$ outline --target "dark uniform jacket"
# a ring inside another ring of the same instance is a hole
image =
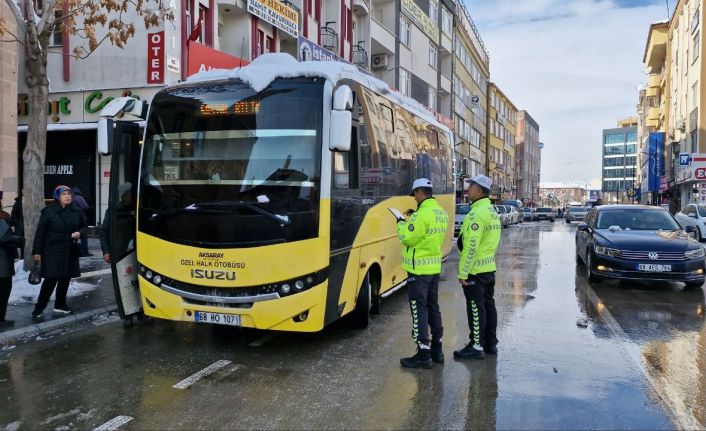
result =
[[[15,276],[14,265],[14,260],[17,250],[16,245],[13,246],[0,242],[0,278],[5,278]],[[6,220],[0,219],[0,239],[5,238],[8,233],[12,233],[9,223]]]
[[[117,239],[115,246],[115,250],[116,256],[110,256],[117,260],[124,256],[128,250],[132,250],[134,246],[136,223],[135,212],[121,202],[117,204],[115,214],[115,232]],[[113,207],[110,205],[105,214],[104,219],[99,232],[100,241],[103,254],[110,254],[110,238],[112,226],[111,222]]]
[[[70,252],[71,236],[73,232],[79,231],[86,226],[86,219],[82,210],[73,205],[63,208],[57,203],[42,210],[34,241],[32,254],[38,254],[42,256],[41,275],[45,278],[67,278],[80,276],[79,259],[78,254]]]

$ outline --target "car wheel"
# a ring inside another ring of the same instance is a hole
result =
[[[694,290],[701,287],[704,284],[701,282],[688,282],[690,283],[685,283],[685,289],[683,290]]]
[[[570,220],[566,219],[566,223],[569,224],[570,224]]]
[[[583,266],[584,264],[584,263],[579,253],[578,246],[577,246],[575,251],[575,255],[576,263],[578,266]]]
[[[553,223],[555,222],[555,219],[550,219],[550,222]]]
[[[596,275],[593,271],[593,261],[592,252],[589,250],[587,250],[586,255],[586,276],[589,283],[596,283],[600,281],[600,277]]]

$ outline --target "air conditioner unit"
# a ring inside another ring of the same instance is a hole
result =
[[[389,63],[389,58],[387,54],[377,54],[372,56],[372,68],[374,69],[378,69],[387,68]]]

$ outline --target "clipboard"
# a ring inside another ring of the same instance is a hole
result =
[[[403,214],[397,210],[398,209],[388,207],[388,209],[398,221],[402,221],[406,219],[405,218]]]

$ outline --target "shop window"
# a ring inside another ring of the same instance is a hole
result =
[[[257,52],[258,55],[263,54],[265,46],[264,47],[265,42],[265,38],[264,33],[262,30],[258,30]]]

